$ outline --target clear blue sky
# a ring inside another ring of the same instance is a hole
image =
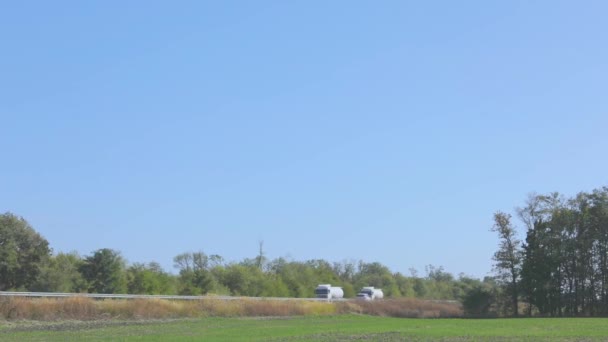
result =
[[[489,274],[498,239],[489,231],[495,210],[511,212],[532,192],[558,191],[570,195],[608,184],[608,19],[607,1],[168,1],[19,1],[0,5],[0,211],[10,211],[26,218],[50,243],[55,252],[75,250],[84,255],[103,247],[119,250],[131,262],[157,261],[172,272],[172,258],[181,252],[202,250],[235,261],[255,256],[261,239],[269,258],[378,261],[406,274],[411,266],[423,273],[427,263],[479,277]]]

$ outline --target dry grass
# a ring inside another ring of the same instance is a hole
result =
[[[0,299],[0,318],[9,319],[46,320],[52,320],[59,316],[62,319],[89,319],[89,317],[96,317],[99,313],[98,307],[90,299],[77,297],[57,299],[52,299],[44,298],[34,299],[14,297],[9,297]]]
[[[9,297],[0,299],[0,319],[9,320],[38,320],[43,321],[66,320],[126,319],[158,319],[214,316],[225,317],[256,316],[285,316],[308,315],[323,315],[336,313],[336,306],[330,303],[305,301],[247,300],[222,300],[213,298],[196,301],[176,301],[152,299],[120,300],[98,300],[82,297],[60,298],[29,298]]]
[[[343,302],[337,303],[337,311],[340,313],[354,313],[381,316],[408,318],[448,318],[463,317],[463,311],[461,305],[457,303],[447,302],[439,302],[407,298],[400,299],[389,299],[374,301]]]
[[[460,305],[456,303],[436,302],[413,299],[389,299],[369,302],[359,301],[349,301],[333,303],[298,300],[281,301],[277,300],[253,300],[249,299],[225,300],[211,298],[195,301],[175,301],[155,299],[115,300],[110,299],[98,300],[82,297],[58,298],[30,298],[6,297],[0,299],[0,319],[9,320],[28,320],[45,321],[68,320],[129,319],[153,319],[188,318],[212,316],[223,317],[245,317],[323,315],[350,313],[409,318],[439,318],[462,317],[463,313]]]

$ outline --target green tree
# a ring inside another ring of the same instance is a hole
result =
[[[0,215],[0,290],[3,291],[11,289],[28,289],[37,281],[40,274],[43,263],[47,260],[50,255],[50,250],[48,246],[48,241],[35,231],[26,220],[11,213],[7,213]]]
[[[494,253],[495,268],[499,276],[507,288],[511,303],[514,316],[518,316],[518,299],[519,295],[518,288],[522,259],[521,242],[517,239],[515,229],[511,223],[511,215],[500,212],[494,214],[495,223],[491,230],[499,234],[499,249]]]
[[[408,277],[400,273],[396,273],[394,276],[396,282],[399,289],[399,291],[403,297],[412,298],[416,297],[416,293],[414,289],[414,278],[410,277]]]
[[[518,209],[518,215],[527,227],[526,240],[523,246],[523,258],[521,272],[520,288],[528,303],[527,314],[531,316],[534,308],[542,315],[560,315],[562,310],[561,288],[564,271],[565,251],[571,247],[566,248],[565,239],[566,234],[565,222],[570,220],[566,214],[565,201],[559,193],[554,192],[547,195],[530,194],[525,206]]]
[[[204,252],[201,251],[197,252],[182,253],[174,258],[174,267],[179,269],[179,278],[178,293],[184,295],[199,295],[208,293],[213,288],[214,282],[213,276],[209,269],[209,258]]]
[[[564,250],[561,237],[563,232],[556,230],[555,222],[544,222],[539,219],[534,223],[533,228],[526,233],[526,241],[523,248],[524,252],[524,256],[521,273],[521,287],[530,305],[528,309],[528,315],[532,315],[532,306],[536,307],[540,314],[545,315],[558,315],[561,311],[561,291],[562,275],[564,268],[564,261],[563,254]]]
[[[41,274],[31,290],[43,292],[80,292],[87,289],[87,284],[79,270],[84,261],[81,258],[75,251],[71,253],[59,253],[51,257],[46,261],[41,269]]]
[[[231,294],[239,296],[261,296],[262,294],[273,295],[267,291],[271,286],[265,283],[270,280],[270,279],[264,275],[260,269],[256,266],[239,264],[232,264],[226,267],[226,271],[222,280],[221,281],[223,285],[230,289]]]
[[[596,315],[608,316],[608,187],[604,187],[599,189],[595,189],[589,196],[590,206],[589,210],[591,218],[589,222],[589,226],[594,236],[594,241],[593,252],[595,263],[595,273],[597,293],[596,300],[593,305],[597,306]]]
[[[533,305],[541,315],[560,316],[586,316],[605,315],[608,311],[607,285],[608,257],[608,189],[604,187],[589,193],[582,192],[571,198],[565,200],[556,193],[545,195],[535,195],[528,201],[528,205],[522,210],[528,229],[524,248],[525,254],[522,270],[522,289],[531,305],[528,311],[531,315]]]
[[[85,257],[83,263],[80,267],[81,272],[88,284],[88,291],[92,293],[102,293],[106,294],[119,293],[126,293],[125,262],[120,253],[111,249],[104,248],[96,251],[90,256]]]
[[[374,262],[370,263],[360,262],[358,266],[358,272],[354,279],[354,283],[357,290],[365,286],[371,286],[382,289],[386,297],[397,297],[402,296],[394,276],[388,268],[378,262]]]
[[[445,299],[443,300],[458,298],[458,288],[452,274],[444,271],[443,266],[436,267],[432,265],[426,265],[427,278],[426,276],[427,284],[427,297],[435,299]]]
[[[319,283],[324,282],[319,280],[312,266],[306,263],[293,261],[288,261],[283,258],[279,258],[269,263],[269,273],[281,279],[288,289],[289,291],[289,296],[299,298],[313,297],[315,288]]]
[[[128,293],[137,294],[170,294],[174,293],[174,284],[173,277],[162,269],[158,263],[154,262],[147,263],[149,264],[136,263],[128,267],[127,272],[127,283]]]

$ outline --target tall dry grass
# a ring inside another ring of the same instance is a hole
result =
[[[373,301],[350,301],[337,303],[337,313],[353,313],[379,316],[383,316],[407,318],[448,318],[463,317],[463,309],[459,303],[449,302],[439,302],[409,298],[402,298],[398,299],[389,299]]]
[[[413,318],[440,318],[463,317],[462,307],[456,303],[436,302],[414,299],[390,299],[366,302],[362,301],[349,301],[332,303],[301,300],[282,301],[278,300],[254,300],[250,299],[226,300],[210,298],[194,301],[176,301],[156,299],[144,299],[128,300],[114,299],[98,300],[82,297],[58,298],[31,298],[5,297],[0,299],[0,319],[9,320],[38,320],[42,321],[65,320],[131,319],[151,319],[190,318],[211,316],[228,317],[291,316],[345,314],[364,314],[382,316]]]
[[[195,301],[175,301],[155,299],[115,300],[110,299],[98,300],[82,297],[60,298],[29,298],[9,297],[0,299],[0,319],[9,320],[39,320],[43,321],[64,320],[130,319],[150,319],[189,318],[211,316],[229,317],[250,316],[285,316],[308,315],[324,315],[336,313],[336,307],[332,303],[305,301],[249,300],[245,299],[229,301],[211,298]]]

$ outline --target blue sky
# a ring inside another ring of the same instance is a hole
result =
[[[497,239],[489,230],[495,210],[511,212],[532,192],[558,191],[568,195],[607,185],[608,107],[608,4],[603,1],[264,1],[178,2],[124,1],[20,2],[0,4],[0,113],[1,125],[0,210],[22,215],[48,240],[55,252],[76,250],[84,255],[102,247],[119,250],[131,262],[157,261],[172,272],[172,258],[181,252],[202,250],[235,261],[255,256],[261,240],[269,258],[378,261],[403,274],[431,263],[455,274],[462,272],[481,278],[490,272]]]

